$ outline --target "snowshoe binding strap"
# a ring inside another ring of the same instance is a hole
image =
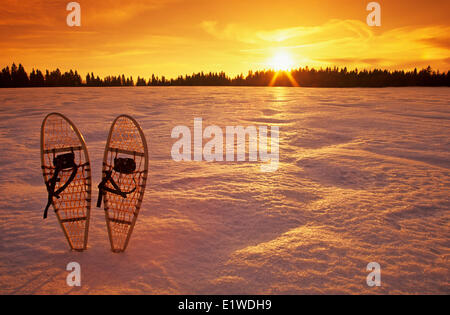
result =
[[[118,185],[114,180],[112,175],[114,171],[105,171],[105,176],[102,180],[100,184],[98,185],[99,191],[97,203],[97,207],[101,207],[102,199],[104,193],[109,192],[114,194],[119,195],[124,198],[127,198],[127,196],[135,191],[137,187],[134,187],[131,191],[123,192]],[[114,158],[114,165],[113,170],[118,173],[123,174],[133,174],[136,168],[136,164],[134,160],[130,158]],[[114,188],[113,189],[106,186],[109,181]]]
[[[78,167],[75,162],[75,154],[73,153],[69,153],[56,156],[53,160],[54,169],[54,173],[51,179],[45,183],[47,188],[48,194],[48,201],[44,211],[44,215],[43,218],[46,219],[47,218],[48,210],[53,201],[53,197],[60,198],[60,194],[67,188],[74,179],[77,173]],[[62,185],[59,189],[55,191],[56,183],[60,181],[60,178],[58,178],[59,173],[64,170],[70,169],[72,167],[72,172],[70,176],[64,185]]]
[[[133,173],[136,169],[136,163],[134,159],[130,158],[115,158],[114,161],[114,168],[113,168],[116,172],[124,174],[133,174]]]

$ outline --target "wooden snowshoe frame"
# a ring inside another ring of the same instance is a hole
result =
[[[106,221],[111,248],[112,252],[123,252],[127,247],[137,219],[143,200],[148,174],[148,151],[147,144],[144,133],[136,120],[127,115],[121,115],[114,120],[110,129],[104,153],[102,176],[102,180],[105,179],[107,172],[112,172],[111,176],[113,180],[119,187],[122,192],[131,192],[126,197],[106,191],[103,192],[103,199]],[[114,159],[119,157],[135,159],[136,168],[131,174],[121,173],[114,170]],[[106,187],[113,189],[112,183],[108,182]]]
[[[89,224],[90,220],[91,200],[91,170],[89,157],[85,141],[83,137],[75,125],[66,117],[59,113],[50,113],[43,121],[41,128],[40,142],[41,152],[41,162],[44,180],[47,184],[54,174],[55,170],[53,163],[53,158],[59,154],[74,153],[76,166],[78,164],[78,170],[76,175],[72,182],[59,194],[59,198],[53,197],[52,205],[59,223],[62,229],[71,249],[77,251],[82,251],[87,248]],[[56,184],[56,190],[67,182],[72,172],[71,168],[59,172],[58,176],[59,180]]]

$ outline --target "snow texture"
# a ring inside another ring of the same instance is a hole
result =
[[[204,87],[144,88],[73,88],[5,89],[0,90],[0,259],[0,294],[311,294],[450,293],[449,277],[450,237],[449,221],[450,195],[450,88],[341,89]],[[127,251],[121,255],[110,251],[103,210],[96,208],[93,200],[88,250],[82,253],[71,252],[53,213],[44,221],[42,215],[47,196],[41,173],[39,155],[39,136],[41,123],[46,114],[54,111],[64,113],[76,124],[85,137],[93,167],[93,195],[95,199],[101,172],[102,155],[111,121],[119,114],[130,114],[140,122],[148,141],[150,157],[149,179],[142,209]],[[171,129],[178,125],[193,127],[194,117],[203,117],[203,126],[280,126],[280,165],[275,173],[260,172],[260,162],[174,162],[171,158]],[[82,287],[68,287],[66,265],[73,261],[81,263]],[[374,261],[381,265],[381,287],[368,287],[366,265]]]

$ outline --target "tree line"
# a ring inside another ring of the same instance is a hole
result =
[[[225,72],[211,72],[207,73],[201,72],[169,79],[152,75],[148,80],[138,77],[135,83],[132,76],[128,77],[124,75],[112,76],[101,78],[93,73],[87,74],[84,81],[77,71],[70,70],[63,73],[58,69],[52,71],[46,70],[45,74],[36,68],[28,75],[21,63],[17,67],[14,63],[11,67],[7,66],[0,72],[0,88],[17,87],[45,87],[88,86],[102,87],[117,86],[283,86],[318,87],[389,87],[412,86],[450,86],[450,71],[446,72],[433,71],[429,65],[426,69],[407,71],[401,70],[393,71],[377,69],[369,70],[347,70],[347,68],[330,67],[317,69],[307,67],[284,71],[267,70],[257,71],[249,71],[246,77],[242,74],[232,77],[228,76]]]

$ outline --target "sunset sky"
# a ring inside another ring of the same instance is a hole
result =
[[[145,1],[129,0],[112,0],[80,1],[82,21],[81,27],[69,27],[66,23],[66,6],[69,1],[52,0],[3,0],[0,5],[0,65],[5,66],[14,62],[23,64],[29,72],[31,68],[52,69],[58,67],[62,70],[76,69],[84,76],[89,70],[101,76],[123,74],[148,78],[153,73],[173,77],[177,75],[202,71],[224,71],[232,75],[279,65],[285,67],[312,66],[316,67],[332,65],[365,68],[409,69],[431,66],[442,71],[450,70],[450,25],[448,17],[450,10],[450,0],[430,1],[379,1],[382,9],[382,27],[369,27],[366,23],[366,6],[370,1],[356,0],[322,1],[284,0],[271,1],[263,0],[149,0]]]

